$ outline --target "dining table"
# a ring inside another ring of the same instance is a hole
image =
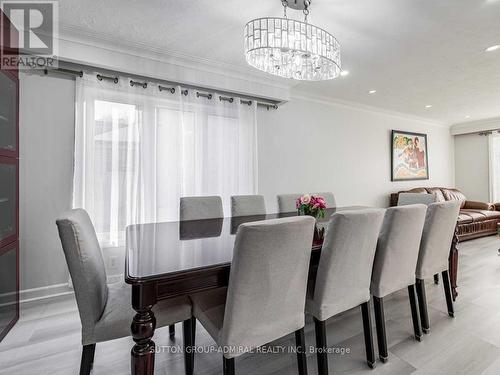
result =
[[[155,328],[155,320],[152,308],[160,300],[184,296],[228,285],[235,237],[238,228],[242,223],[296,216],[298,212],[287,212],[262,215],[231,217],[199,220],[138,224],[127,226],[126,233],[125,280],[132,288],[131,304],[136,313],[131,324],[132,337],[135,343],[131,351],[131,374],[136,375],[154,375],[155,344],[152,340]],[[322,238],[316,235],[311,245],[311,256],[309,277],[314,278],[321,252]],[[335,212],[358,210],[366,208],[361,206],[326,208],[324,217],[317,220],[317,227],[326,228],[331,217]]]

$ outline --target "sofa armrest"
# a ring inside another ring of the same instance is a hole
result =
[[[498,205],[498,209],[496,209],[496,205],[494,205],[490,203],[480,202],[474,201],[470,201],[466,200],[463,208],[466,209],[486,210],[500,210],[500,202]]]

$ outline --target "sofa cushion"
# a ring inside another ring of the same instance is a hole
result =
[[[466,211],[464,212],[469,213],[474,212],[482,215],[487,219],[500,219],[500,212],[498,211],[485,210],[469,209],[464,209],[460,211]]]
[[[422,187],[418,187],[420,188],[415,188],[405,191],[401,191],[398,193],[427,193],[427,189]]]
[[[440,187],[430,187],[430,188],[426,188],[426,191],[430,194],[434,194],[436,197],[436,202],[442,202],[446,201],[446,200]]]
[[[458,217],[457,223],[460,225],[467,224],[469,224],[473,222],[473,218],[465,213],[461,213],[463,212],[461,210],[460,213]]]
[[[443,188],[441,190],[446,201],[450,201],[454,200],[462,202],[461,203],[461,207],[462,209],[465,205],[466,197],[463,193],[456,189],[449,189]]]
[[[473,222],[479,222],[487,220],[496,219],[500,219],[500,212],[495,211],[481,210],[461,209],[460,211],[460,215],[466,215],[472,218]]]

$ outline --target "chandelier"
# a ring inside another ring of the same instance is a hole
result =
[[[268,17],[255,19],[245,24],[244,36],[245,56],[248,64],[260,70],[277,76],[299,80],[316,81],[333,79],[339,76],[341,71],[340,46],[335,37],[326,31],[307,22],[311,0],[282,0],[284,11],[284,18]],[[287,7],[304,11],[304,22],[287,18]]]

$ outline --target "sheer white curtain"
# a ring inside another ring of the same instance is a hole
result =
[[[196,90],[189,90],[186,96],[180,87],[176,87],[174,95],[167,90],[160,91],[158,85],[148,84],[147,89],[140,86],[131,87],[129,78],[121,76],[117,84],[104,80],[99,82],[93,74],[77,79],[76,106],[74,200],[74,206],[85,208],[92,217],[100,242],[106,246],[119,246],[124,244],[124,231],[127,224],[179,220],[179,197],[194,195],[222,195],[225,212],[229,212],[229,196],[235,194],[254,194],[257,190],[256,103],[244,104],[236,96],[230,100],[221,100],[221,95],[212,92],[212,100],[199,96]]]
[[[489,174],[490,186],[489,190],[490,194],[490,202],[500,202],[500,135],[498,132],[494,132],[489,135]]]

